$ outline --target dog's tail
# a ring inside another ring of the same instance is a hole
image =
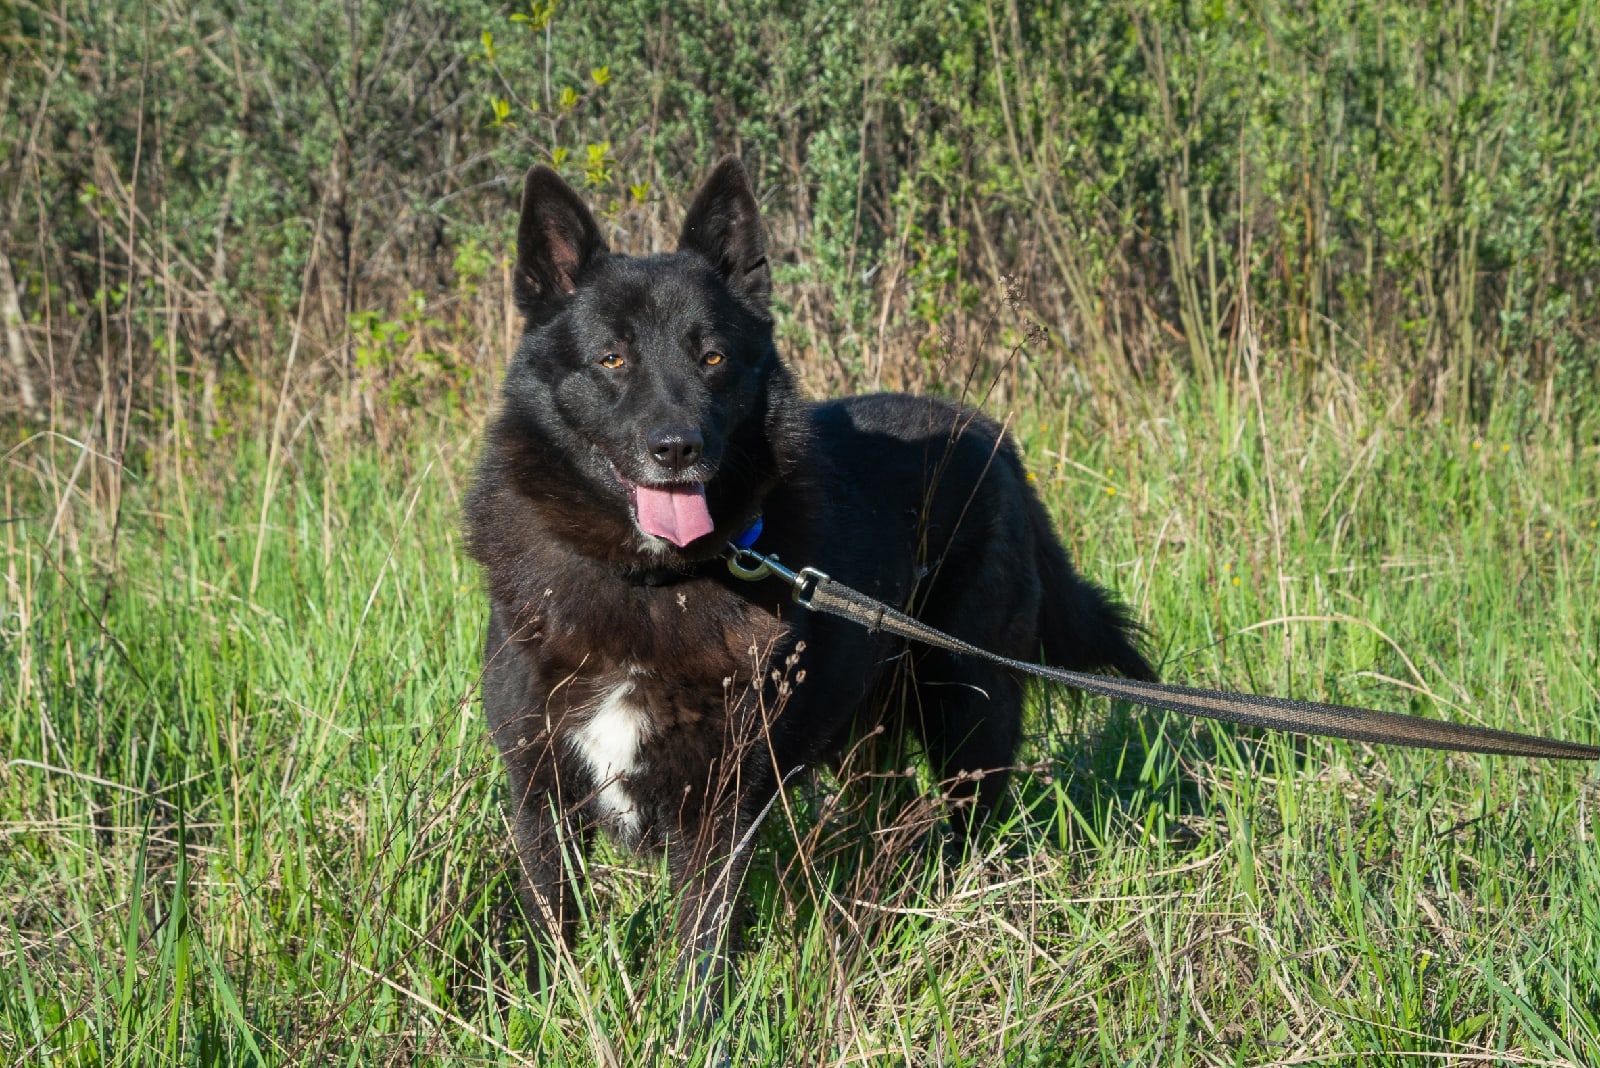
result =
[[[1155,682],[1157,675],[1139,647],[1141,630],[1130,609],[1102,588],[1078,575],[1054,532],[1042,503],[1033,497],[1028,503],[1035,540],[1037,566],[1044,592],[1039,621],[1040,640],[1046,664],[1089,673],[1110,670],[1129,678]]]

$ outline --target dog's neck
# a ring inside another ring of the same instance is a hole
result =
[[[683,567],[654,566],[642,565],[625,565],[617,568],[617,574],[628,585],[656,587],[668,586],[694,578],[699,572],[701,564],[696,563]]]
[[[629,585],[656,587],[669,586],[699,576],[706,561],[697,561],[684,566],[676,566],[637,564],[625,564],[616,569],[620,578]],[[763,532],[763,519],[758,513],[745,530],[731,539],[731,543],[741,548],[750,548]]]

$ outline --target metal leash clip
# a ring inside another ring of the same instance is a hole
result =
[[[808,566],[797,573],[780,563],[776,555],[767,555],[753,549],[729,542],[725,554],[728,568],[731,574],[744,581],[758,581],[767,577],[776,577],[790,585],[794,602],[806,608],[811,607],[811,598],[820,583],[829,580],[829,575]]]

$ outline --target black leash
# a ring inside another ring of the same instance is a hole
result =
[[[1599,747],[1376,710],[1130,680],[1039,665],[1000,656],[938,631],[875,599],[835,581],[813,567],[791,570],[774,557],[731,542],[725,553],[730,572],[748,582],[775,576],[791,586],[794,601],[803,607],[856,622],[873,632],[882,631],[951,651],[978,657],[1011,669],[1086,691],[1164,710],[1244,725],[1359,741],[1483,754],[1589,760],[1600,759]]]

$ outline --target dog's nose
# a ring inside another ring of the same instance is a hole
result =
[[[691,427],[658,427],[649,431],[646,444],[650,455],[660,464],[674,472],[680,472],[698,461],[704,452],[704,439],[699,429]]]

